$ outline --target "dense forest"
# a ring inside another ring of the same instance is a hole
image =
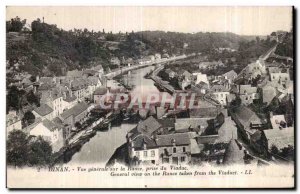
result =
[[[292,32],[288,32],[282,41],[282,42],[279,43],[275,52],[275,54],[282,56],[285,56],[293,58],[293,32],[291,31]]]
[[[237,58],[238,62],[245,64],[249,62],[251,57],[256,57],[269,48],[272,42],[267,39],[265,40],[258,37],[251,39],[231,33],[186,33],[155,31],[116,33],[101,31],[90,31],[86,29],[75,29],[67,31],[59,28],[55,25],[48,24],[38,19],[31,23],[31,30],[26,27],[26,20],[17,17],[6,22],[7,40],[7,54],[8,68],[17,63],[19,64],[19,71],[25,71],[33,75],[39,74],[48,76],[55,75],[64,75],[67,70],[80,69],[88,67],[95,64],[99,64],[103,65],[104,69],[111,67],[110,60],[113,56],[122,59],[126,59],[130,58],[137,59],[147,55],[158,53],[162,54],[167,53],[170,55],[178,54],[201,53],[207,55],[210,60],[222,59],[226,53],[218,53],[214,50],[218,47],[235,49],[238,52],[227,53],[227,58],[232,57]]]

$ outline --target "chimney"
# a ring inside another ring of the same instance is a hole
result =
[[[37,75],[36,78],[36,82],[40,81],[39,80],[39,75]]]
[[[172,139],[171,142],[173,146],[176,146],[176,140],[174,139]]]
[[[144,138],[143,141],[143,149],[146,150],[147,148],[147,143],[146,145]]]
[[[152,138],[156,143],[158,140],[157,134],[155,133]]]
[[[66,99],[66,92],[63,92],[63,98]]]

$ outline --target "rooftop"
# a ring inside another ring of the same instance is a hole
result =
[[[157,138],[156,142],[159,147],[166,147],[171,146],[173,145],[173,141],[176,146],[183,145],[189,145],[190,143],[190,139],[188,133],[173,133],[175,134],[159,135],[158,134]]]
[[[40,107],[35,108],[34,111],[40,115],[43,116],[45,116],[51,113],[52,111],[53,113],[53,109],[46,104],[41,104]]]
[[[77,104],[73,107],[72,108],[65,111],[59,116],[64,120],[71,116],[72,114],[74,117],[78,115],[84,111],[87,110],[88,106],[89,108],[89,105],[83,102],[78,104]]]
[[[268,141],[268,148],[270,149],[273,145],[277,147],[279,150],[285,147],[292,146],[294,146],[294,128],[292,127],[288,127],[290,128],[278,129],[274,129],[264,130],[263,132],[265,135]]]

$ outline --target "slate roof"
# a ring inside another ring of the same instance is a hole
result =
[[[72,114],[74,117],[78,115],[84,111],[87,110],[88,106],[89,108],[89,105],[83,102],[78,104],[77,104],[73,107],[72,108],[65,111],[59,116],[64,120],[71,116]]]
[[[237,139],[238,137],[237,133],[237,129],[236,125],[232,119],[231,121],[231,117],[227,117],[224,122],[220,127],[218,130],[218,138],[216,139],[216,143],[227,143],[232,139]]]
[[[133,142],[133,148],[135,148],[135,150],[142,150],[144,148],[144,144],[146,144],[146,147],[147,149],[156,148],[157,146],[155,142],[152,138],[147,136],[148,135],[139,134],[141,135],[136,136]]]
[[[154,131],[158,130],[161,126],[161,124],[152,116],[149,117],[145,120],[141,122],[137,125],[137,128],[138,132],[139,132],[146,135],[151,136]]]
[[[55,129],[59,129],[59,130],[63,127],[47,119],[46,119],[42,121],[43,125],[51,131],[54,131]]]
[[[159,147],[164,147],[173,146],[173,142],[175,139],[175,142],[176,146],[189,145],[191,143],[190,140],[189,135],[186,133],[173,133],[175,134],[159,135],[157,136],[157,140],[156,142]]]
[[[52,111],[53,113],[53,109],[46,104],[41,104],[40,107],[35,108],[34,111],[40,115],[43,116],[50,114]]]
[[[75,95],[69,96],[71,95],[66,95],[66,98],[62,99],[67,102],[71,102],[76,100],[76,96]]]
[[[192,74],[190,72],[186,71],[185,70],[182,74],[183,76],[187,78],[191,78],[192,76]]]
[[[201,151],[199,146],[196,140],[197,139],[190,139],[191,145],[191,154],[199,154]]]
[[[86,79],[78,78],[80,79],[76,79],[71,82],[71,88],[74,92],[74,90],[78,90],[86,88],[88,84]]]
[[[277,147],[279,150],[285,147],[292,146],[294,146],[294,128],[292,127],[288,127],[290,128],[278,129],[274,129],[264,130],[263,132],[265,135],[267,139],[268,143],[268,147],[270,150],[273,145]]]
[[[223,76],[227,76],[227,79],[233,80],[237,77],[237,73],[233,70],[230,71],[225,73],[224,72]]]
[[[236,141],[232,139],[229,143],[229,144],[225,152],[223,160],[223,163],[226,164],[230,165],[235,164],[243,164],[244,162],[244,155],[245,155],[243,150],[242,147],[239,147]]]
[[[277,94],[277,92],[275,88],[271,86],[266,86],[262,88],[262,94],[263,102],[266,102],[267,104],[271,103],[271,102]]]
[[[240,122],[245,128],[249,127],[251,122],[254,122],[261,123],[261,121],[259,117],[250,109],[245,106],[240,106],[238,107],[237,107],[234,113],[235,114],[237,118]]]
[[[240,85],[239,88],[239,93],[242,94],[252,94],[257,92],[257,87],[253,87],[250,85]]]
[[[213,85],[210,90],[212,90],[210,91],[214,93],[215,92],[229,92],[230,89],[225,87],[226,86],[220,85]]]
[[[166,118],[164,119],[157,119],[157,120],[161,125],[162,127],[167,128],[175,128],[175,119],[173,118]]]

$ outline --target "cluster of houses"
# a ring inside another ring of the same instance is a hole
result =
[[[180,117],[160,118],[157,114],[149,117],[140,123],[133,129],[127,133],[127,145],[129,161],[130,165],[159,165],[163,164],[184,165],[197,165],[207,163],[214,165],[250,164],[269,164],[266,160],[251,155],[238,139],[238,128],[236,124],[228,114],[225,109],[215,116],[208,115]]]
[[[293,82],[290,77],[289,68],[283,64],[274,63],[268,63],[261,59],[248,65],[238,74],[233,70],[218,76],[208,76],[200,72],[193,73],[182,69],[177,72],[165,68],[163,76],[167,76],[168,80],[177,79],[180,87],[182,91],[196,93],[212,105],[215,104],[210,99],[217,103],[218,110],[213,111],[222,115],[224,124],[218,127],[218,123],[209,129],[214,131],[214,133],[209,133],[204,130],[208,124],[202,120],[216,119],[219,115],[212,116],[209,111],[211,107],[205,110],[202,104],[202,110],[189,110],[189,118],[185,118],[185,127],[179,129],[180,119],[175,119],[174,124],[174,130],[169,132],[170,137],[167,146],[161,146],[160,136],[165,140],[165,135],[164,125],[158,125],[155,127],[141,125],[137,130],[132,132],[134,136],[129,133],[128,138],[130,158],[140,161],[146,160],[152,163],[163,163],[167,161],[171,163],[191,162],[193,157],[197,152],[192,148],[200,149],[202,160],[205,154],[204,150],[211,144],[214,146],[219,142],[224,144],[223,148],[230,147],[241,147],[237,142],[237,132],[244,143],[249,145],[249,148],[262,156],[269,159],[273,157],[283,158],[280,152],[288,148],[294,149],[294,95]],[[181,141],[177,147],[176,138],[181,133],[183,139],[190,139],[190,146],[184,146],[186,150],[190,150],[191,153],[186,154],[181,147]],[[140,157],[150,148],[159,154],[154,160],[150,157]],[[218,157],[214,157],[210,148],[209,151],[209,161],[213,158],[219,163],[223,161],[226,148]],[[274,113],[270,107],[271,106],[276,109],[280,109],[280,105],[287,108],[281,113]],[[176,148],[176,154],[171,150],[165,149],[168,147]],[[265,107],[262,111],[257,110],[253,107]],[[230,142],[238,145],[228,146]],[[274,154],[274,149],[280,150]],[[169,155],[169,160],[164,158]],[[217,142],[217,136],[221,137]],[[179,159],[184,156],[186,159]],[[182,130],[186,130],[182,135]],[[179,157],[178,152],[182,152]],[[148,142],[151,146],[147,147]]]
[[[101,65],[99,65],[88,69],[79,71],[79,70],[68,71],[66,76],[56,77],[41,77],[37,76],[35,82],[28,82],[25,89],[31,89],[36,95],[40,97],[40,106],[34,108],[32,112],[35,117],[34,123],[22,129],[21,119],[17,115],[17,114],[11,111],[7,116],[7,133],[15,129],[21,130],[32,136],[41,136],[50,142],[55,153],[58,150],[63,147],[66,141],[70,136],[72,131],[76,131],[78,125],[85,122],[90,111],[94,107],[88,102],[93,102],[94,92],[105,83],[104,71]],[[24,84],[19,86],[24,88]]]

